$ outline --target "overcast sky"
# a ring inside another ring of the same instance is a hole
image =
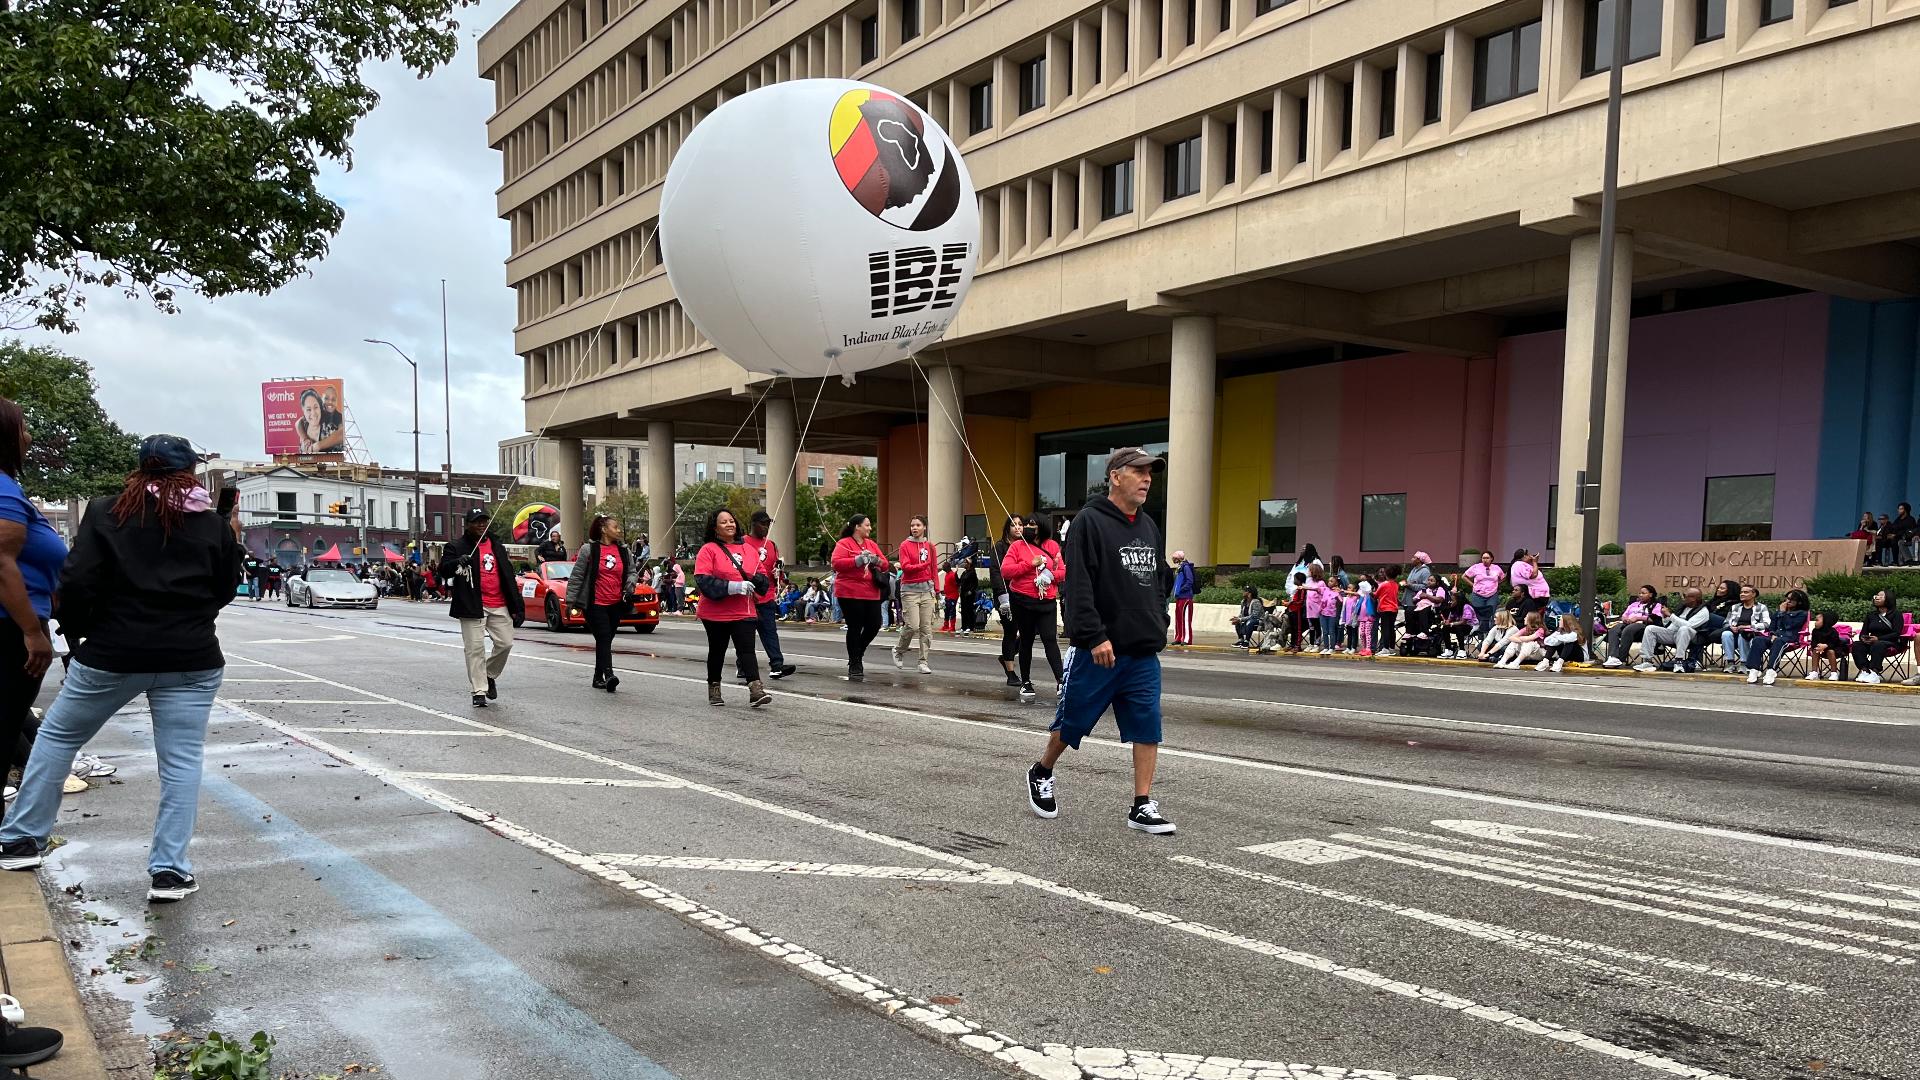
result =
[[[439,279],[447,279],[455,466],[490,471],[497,467],[496,442],[524,431],[520,367],[512,349],[513,293],[503,284],[508,228],[496,215],[494,193],[501,180],[498,155],[487,145],[484,124],[492,109],[491,85],[478,78],[475,50],[478,35],[511,6],[506,0],[488,0],[463,12],[460,55],[425,82],[395,64],[368,72],[383,101],[357,128],[353,170],[329,169],[320,186],[345,209],[345,224],[311,274],[266,297],[182,298],[180,315],[168,316],[119,296],[95,295],[73,335],[23,333],[91,362],[97,373],[103,405],[120,425],[141,434],[169,430],[228,457],[257,458],[263,454],[259,382],[284,375],[344,377],[348,407],[373,457],[394,468],[412,466],[411,370],[391,349],[362,343],[363,338],[388,338],[421,364],[422,466],[434,470],[444,457]]]

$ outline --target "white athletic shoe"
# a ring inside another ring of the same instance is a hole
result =
[[[1879,675],[1869,670],[1861,670],[1856,675],[1855,681],[1861,683],[1870,685],[1882,683],[1882,679]]]
[[[1542,673],[1549,672],[1551,665],[1551,660],[1542,658],[1535,666],[1535,670]]]
[[[1824,677],[1819,671],[1815,670],[1809,672],[1803,676],[1803,680],[1816,682],[1821,681]]]
[[[1765,673],[1762,680],[1763,684],[1767,686],[1771,686],[1775,685],[1778,675],[1776,670],[1769,669]]]
[[[1746,679],[1747,685],[1757,685],[1761,681],[1762,673],[1758,670],[1748,670]]]
[[[927,662],[924,661],[919,664],[918,670],[921,675],[929,675],[933,674],[933,670]]]
[[[1624,661],[1616,657],[1610,656],[1604,662],[1602,666],[1609,669],[1618,669],[1626,666]]]
[[[1642,661],[1639,663],[1635,664],[1633,670],[1642,673],[1649,673],[1657,671],[1657,666],[1648,661]]]
[[[1827,681],[1840,681],[1840,673],[1836,670],[1827,673],[1826,677]]]
[[[1551,668],[1552,673],[1560,673],[1564,672],[1565,662],[1564,658],[1555,658]]]
[[[904,664],[902,655],[897,647],[890,650],[892,661],[897,669],[904,669]]]

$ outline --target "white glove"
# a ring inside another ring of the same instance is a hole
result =
[[[871,553],[861,552],[855,559],[856,566],[864,568],[875,565],[877,561]]]
[[[1054,581],[1054,577],[1050,569],[1043,568],[1036,575],[1035,581],[1038,589],[1044,590],[1050,587]]]
[[[751,583],[746,581],[728,581],[727,586],[727,593],[731,596],[741,596],[752,595],[753,587]]]

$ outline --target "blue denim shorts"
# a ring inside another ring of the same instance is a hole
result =
[[[1161,669],[1158,655],[1130,656],[1116,655],[1113,668],[1104,668],[1095,663],[1089,650],[1070,648],[1066,663],[1066,675],[1051,731],[1059,732],[1064,743],[1075,749],[1111,706],[1123,743],[1159,744],[1162,740],[1161,691]]]

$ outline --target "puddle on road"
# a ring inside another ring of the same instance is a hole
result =
[[[172,1029],[172,1024],[156,1012],[156,997],[168,982],[159,953],[165,941],[146,947],[145,942],[160,935],[159,919],[150,920],[147,912],[118,906],[86,893],[91,845],[71,840],[50,854],[40,873],[61,890],[51,907],[56,927],[80,991],[96,1004],[106,998],[105,1010],[114,1021],[142,1037],[156,1037]]]

